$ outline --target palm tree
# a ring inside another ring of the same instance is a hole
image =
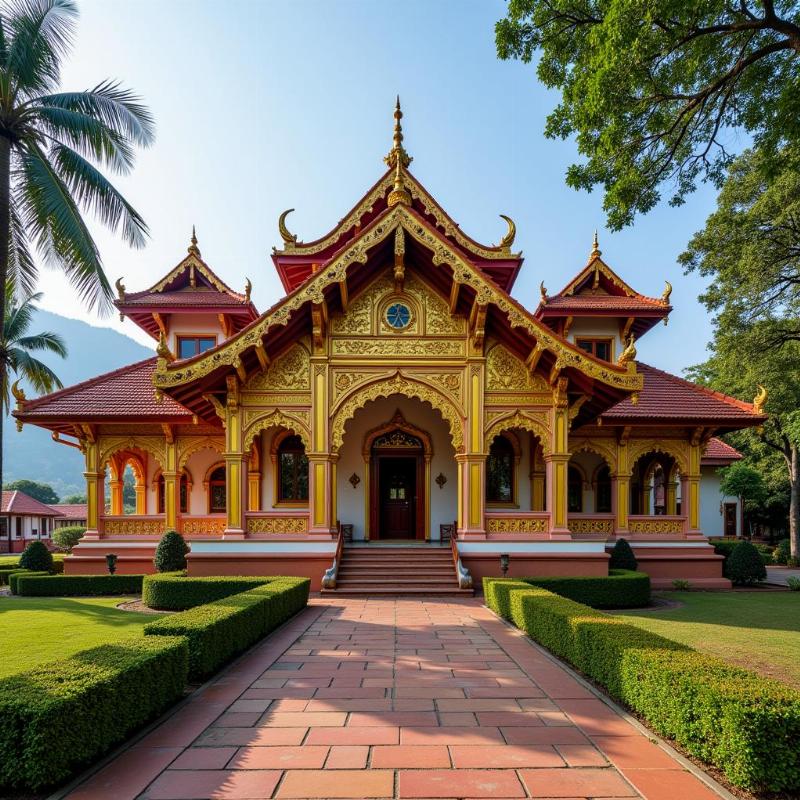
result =
[[[78,13],[75,0],[3,0],[0,10],[0,285],[4,290],[10,282],[23,298],[33,294],[38,279],[34,251],[44,262],[63,271],[88,307],[109,311],[113,292],[103,269],[100,254],[82,214],[89,212],[133,246],[142,247],[148,230],[142,218],[100,171],[103,167],[120,175],[132,170],[135,146],[148,146],[154,138],[153,118],[135,94],[108,80],[87,91],[59,92],[60,65],[71,45]],[[4,317],[8,303],[5,295],[0,307],[0,330],[5,330]],[[2,429],[0,425],[0,486],[2,482]]]
[[[2,409],[6,415],[10,407],[11,376],[27,381],[39,393],[46,393],[62,387],[60,379],[48,366],[33,356],[33,352],[49,351],[63,358],[67,357],[67,348],[62,338],[57,334],[50,332],[29,334],[36,306],[42,295],[38,293],[27,297],[18,304],[14,303],[14,292],[8,286],[5,297],[5,307],[3,333],[0,342],[0,380],[2,380]]]

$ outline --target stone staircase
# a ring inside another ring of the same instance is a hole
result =
[[[360,546],[346,545],[343,550],[337,576],[335,589],[323,589],[321,593],[354,596],[406,595],[413,596],[473,596],[473,590],[459,588],[450,547],[430,545],[400,545],[394,546],[382,545]]]

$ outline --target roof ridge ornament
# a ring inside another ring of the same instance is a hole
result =
[[[665,280],[665,288],[660,299],[660,300],[663,305],[669,305],[671,293],[673,288],[672,285],[669,281]]]
[[[387,204],[390,208],[400,204],[410,206],[412,202],[411,196],[403,181],[402,168],[402,158],[395,158],[395,176],[393,189],[389,194],[387,200]]]
[[[401,120],[403,116],[401,108],[399,94],[396,99],[396,104],[393,116],[395,120],[393,136],[393,147],[384,158],[385,163],[391,168],[395,168],[398,159],[402,166],[407,169],[412,159],[402,145],[403,137]]]
[[[192,235],[190,241],[190,245],[187,250],[189,254],[193,255],[200,259],[201,255],[198,246],[198,240],[196,236],[195,224],[192,227]]]
[[[602,255],[602,251],[599,249],[598,232],[595,228],[593,240],[593,244],[589,259],[591,261],[592,259],[600,257]]]
[[[279,232],[285,246],[293,246],[297,244],[297,234],[291,233],[286,225],[286,217],[296,209],[290,208],[281,213],[279,217],[278,224]]]
[[[516,226],[513,220],[509,216],[502,214],[498,215],[505,221],[508,227],[507,231],[501,240],[498,246],[501,249],[510,250],[510,249],[514,242],[516,234]]]
[[[622,366],[631,364],[637,358],[637,351],[635,345],[635,337],[633,333],[630,333],[628,340],[627,345],[621,354],[618,360],[618,364]]]
[[[758,391],[753,401],[753,407],[756,414],[763,414],[768,397],[768,390],[763,386],[758,383]]]

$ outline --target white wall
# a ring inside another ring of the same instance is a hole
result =
[[[24,539],[47,539],[51,538],[52,524],[51,518],[46,518],[46,527],[42,528],[42,517],[23,515],[12,515],[10,519],[11,531],[12,540],[16,539],[20,541]],[[20,537],[16,537],[17,524],[16,519],[22,519],[22,528]],[[38,532],[34,534],[34,527]]]
[[[616,361],[624,348],[621,344],[619,326],[619,321],[615,318],[575,318],[567,336],[568,340],[575,343],[577,338],[613,338],[613,344],[612,361]]]
[[[439,539],[440,524],[453,524],[457,515],[457,466],[448,428],[438,412],[419,400],[395,395],[389,398],[381,398],[370,402],[357,412],[347,424],[337,469],[337,511],[340,522],[354,525],[354,539],[363,539],[365,534],[365,465],[362,453],[363,442],[367,432],[389,421],[398,408],[408,423],[425,431],[431,436],[433,452],[430,469],[431,486],[430,491],[431,506],[430,531],[432,539]],[[441,490],[434,480],[441,472],[448,480]],[[360,480],[355,490],[348,480],[355,471]]]
[[[226,338],[216,315],[202,314],[170,314],[169,319],[169,332],[168,343],[173,353],[178,354],[177,343],[178,336],[200,334],[215,335],[218,344]]]
[[[730,503],[735,503],[737,507],[736,518],[736,536],[742,536],[740,515],[738,498],[722,495],[720,488],[721,479],[717,472],[719,466],[702,466],[701,470],[700,493],[700,528],[705,535],[715,537],[724,535],[724,518],[721,508],[721,504]]]

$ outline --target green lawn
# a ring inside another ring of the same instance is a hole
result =
[[[800,592],[672,592],[660,596],[679,601],[684,604],[681,608],[656,611],[628,612],[618,615],[628,622],[721,658],[800,688]]]
[[[0,677],[24,670],[37,664],[54,660],[97,645],[139,635],[144,623],[157,619],[160,615],[132,613],[114,607],[126,598],[25,598],[2,596],[0,600]]]

